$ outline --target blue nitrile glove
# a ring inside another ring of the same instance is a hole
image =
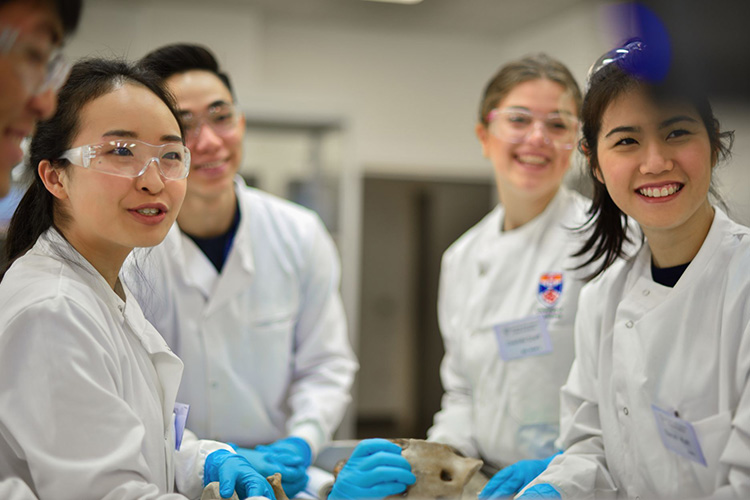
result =
[[[282,488],[289,499],[297,496],[297,494],[303,491],[309,482],[309,478],[306,473],[301,479],[294,481],[284,481],[282,476]]]
[[[291,475],[282,473],[282,487],[289,498],[293,498],[306,486],[309,479],[306,472],[312,461],[312,450],[308,444],[304,439],[294,436],[290,436],[270,444],[257,446],[255,450],[265,454],[267,461],[275,462],[289,468],[299,469],[302,477],[296,480],[296,474]]]
[[[539,460],[522,460],[502,469],[494,475],[479,494],[479,500],[486,500],[505,497],[514,495],[520,491],[546,469],[552,459],[560,453],[559,452],[547,458]]]
[[[220,495],[224,498],[230,498],[235,490],[241,498],[257,496],[262,496],[272,500],[276,500],[272,487],[265,477],[255,470],[244,457],[226,450],[218,450],[209,454],[206,458],[204,466],[204,487],[215,480],[220,482]]]
[[[240,455],[247,459],[256,470],[265,477],[270,476],[277,472],[281,473],[283,479],[290,481],[297,481],[304,477],[306,471],[303,467],[303,458],[294,456],[282,456],[283,462],[279,460],[279,456],[272,453],[265,453],[257,449],[244,448],[238,447],[232,443],[227,443]]]
[[[552,485],[544,483],[546,484],[538,484],[531,487],[526,490],[518,499],[535,499],[539,498],[550,499],[562,499],[561,495]]]
[[[257,446],[255,449],[266,453],[272,453],[277,456],[282,460],[282,457],[290,456],[295,457],[301,457],[305,469],[312,464],[312,451],[310,445],[301,437],[291,436],[286,438],[278,440],[268,445]]]
[[[401,456],[401,447],[389,441],[382,439],[367,439],[358,444],[351,456],[338,475],[328,500],[374,499],[402,493],[410,485],[415,484],[416,478],[411,471],[411,466],[407,460]]]

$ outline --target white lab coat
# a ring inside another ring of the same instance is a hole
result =
[[[36,497],[24,482],[17,478],[10,478],[5,480],[0,481],[0,497],[4,500],[37,500]]]
[[[125,287],[126,302],[119,298],[100,274],[52,228],[41,236],[32,249],[14,263],[0,284],[0,478],[16,477],[27,484],[40,499],[185,499],[174,488],[192,498],[201,496],[204,456],[225,445],[186,437],[179,453],[175,452],[174,406],[183,364],[168,348],[162,338],[145,319],[137,303]]]
[[[340,267],[334,244],[316,214],[300,206],[238,183],[236,187],[241,217],[232,247],[220,275],[196,244],[175,225],[164,242],[142,260],[142,269],[154,286],[135,290],[147,317],[186,364],[178,398],[191,406],[190,427],[197,435],[250,447],[294,434],[308,441],[314,454],[328,441],[339,424],[350,399],[350,389],[358,366],[350,346],[339,288]]]
[[[583,234],[570,230],[585,223],[588,200],[573,191],[562,188],[541,215],[517,229],[501,232],[504,210],[500,205],[454,243],[443,255],[439,292],[438,315],[446,353],[440,368],[444,391],[441,410],[435,415],[433,427],[428,431],[428,439],[453,445],[467,455],[480,457],[499,468],[523,459],[547,457],[556,451],[554,443],[559,431],[559,390],[566,378],[574,357],[573,342],[574,317],[583,278],[590,270],[573,270],[583,260],[570,257],[584,244]],[[505,361],[501,358],[493,325],[537,315],[544,316],[553,346],[553,353]],[[562,274],[562,293],[553,304],[545,303],[539,295],[540,277],[548,273]]]
[[[651,253],[646,244],[630,262],[620,261],[582,291],[576,326],[576,360],[562,392],[562,403],[574,413],[572,424],[561,438],[566,449],[534,483],[550,483],[562,493],[563,498],[661,498],[678,499],[698,497],[750,499],[750,313],[750,229],[730,221],[718,208],[705,242],[673,289],[653,282],[650,269]],[[688,460],[670,451],[662,444],[652,405],[677,415],[693,425],[708,466]]]

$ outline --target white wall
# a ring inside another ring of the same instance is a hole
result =
[[[501,64],[524,53],[543,50],[565,61],[582,81],[589,64],[601,51],[596,27],[596,10],[582,7],[556,19],[495,38],[476,39],[395,33],[386,26],[354,31],[344,26],[301,25],[267,20],[248,2],[175,2],[129,3],[103,1],[87,3],[81,29],[69,46],[70,56],[98,55],[137,58],[153,48],[169,42],[188,41],[208,44],[230,71],[241,104],[248,109],[304,116],[333,116],[347,121],[355,131],[353,152],[359,165],[368,170],[446,175],[488,175],[488,168],[480,155],[473,132],[476,110],[484,84]]]
[[[339,149],[328,155],[341,171],[340,232],[338,241],[343,263],[342,289],[353,332],[358,314],[361,202],[361,176],[365,173],[419,177],[491,178],[491,168],[481,154],[473,131],[481,92],[486,82],[502,64],[529,52],[544,51],[567,64],[582,85],[589,65],[615,42],[593,0],[552,19],[541,17],[536,24],[485,38],[425,35],[394,31],[387,26],[373,26],[367,29],[267,19],[248,1],[136,1],[88,0],[80,31],[69,45],[71,58],[90,55],[136,58],[165,43],[190,41],[210,45],[232,77],[240,104],[249,113],[301,121],[333,121],[341,125],[341,133],[333,139]],[[726,127],[738,131],[734,160],[722,168],[719,182],[736,218],[750,224],[750,178],[745,164],[750,157],[750,147],[745,139],[750,131],[750,109],[725,102],[716,108]],[[281,189],[285,175],[297,174],[307,160],[304,139],[292,145],[248,145],[245,164],[272,180],[273,189]]]
[[[493,38],[421,35],[395,31],[388,26],[373,26],[365,31],[344,26],[303,24],[265,18],[250,1],[191,1],[127,2],[104,0],[87,2],[80,31],[68,46],[71,57],[98,55],[137,58],[156,47],[169,42],[188,41],[208,44],[230,71],[240,103],[250,112],[285,116],[293,119],[318,118],[338,120],[345,126],[348,140],[342,166],[357,173],[366,172],[448,177],[490,177],[490,168],[481,155],[473,133],[476,110],[484,84],[499,66],[510,59],[529,52],[544,51],[566,63],[582,84],[589,64],[614,43],[615,36],[603,16],[602,3],[586,2],[553,19],[541,17],[535,26],[522,26]],[[723,121],[738,131],[737,149],[732,164],[743,164],[750,153],[742,141],[743,131],[750,131],[750,116],[730,102],[716,107]],[[727,198],[741,206],[741,217],[750,217],[750,206],[744,203],[750,183],[744,169],[724,167],[722,176],[731,180]],[[279,161],[291,167],[295,162]],[[247,164],[258,164],[253,158]]]

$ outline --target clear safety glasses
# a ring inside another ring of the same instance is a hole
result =
[[[588,72],[586,80],[586,92],[590,87],[592,77],[602,69],[610,64],[615,63],[621,64],[638,53],[642,53],[647,47],[642,40],[634,39],[627,43],[623,46],[609,51],[596,60]]]
[[[162,145],[154,145],[137,140],[114,140],[98,144],[86,145],[70,149],[64,152],[60,159],[66,160],[75,165],[112,175],[130,178],[137,178],[143,174],[151,163],[155,162],[161,175],[166,179],[177,180],[187,178],[190,167],[190,150],[180,143],[170,143]]]
[[[556,112],[547,114],[537,113],[521,108],[495,108],[488,113],[487,118],[489,131],[498,139],[515,144],[523,142],[533,133],[537,130],[541,131],[546,143],[561,149],[572,149],[575,145],[578,132],[578,121],[572,114]]]
[[[186,136],[186,143],[197,139],[204,125],[207,125],[216,134],[223,137],[230,135],[236,131],[236,126],[239,120],[239,115],[237,110],[233,104],[229,103],[221,103],[209,107],[205,113],[199,115],[188,112],[181,112],[181,118]]]
[[[24,86],[31,95],[38,95],[51,90],[57,91],[65,82],[70,72],[71,67],[70,63],[66,61],[60,48],[55,48],[37,40],[24,39],[15,28],[4,27],[0,31],[0,55],[14,59],[16,69],[22,81]]]

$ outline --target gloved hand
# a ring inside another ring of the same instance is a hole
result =
[[[220,495],[224,498],[230,498],[235,490],[241,498],[257,496],[262,496],[272,500],[276,500],[270,483],[257,471],[251,465],[244,457],[226,450],[218,450],[209,454],[206,458],[204,466],[204,487],[213,481],[219,481]]]
[[[292,498],[304,488],[308,481],[306,470],[311,460],[311,451],[306,442],[300,438],[290,437],[268,445],[260,445],[253,449],[236,447],[233,443],[229,443],[235,450],[239,454],[246,458],[255,469],[265,477],[272,475],[277,472],[282,474],[282,487],[289,498]]]
[[[415,483],[416,478],[411,471],[411,466],[407,460],[401,456],[401,447],[389,441],[382,439],[367,439],[357,445],[348,461],[339,473],[329,496],[327,500],[375,499],[397,494],[404,492],[408,486]]]
[[[486,500],[505,497],[515,495],[540,474],[559,453],[557,453],[547,458],[539,460],[522,460],[502,469],[494,475],[479,494],[479,500]]]
[[[289,475],[285,475],[282,471],[282,487],[289,498],[293,498],[306,486],[309,479],[306,472],[312,461],[312,451],[309,445],[304,439],[295,436],[291,436],[286,438],[278,440],[268,445],[257,446],[255,450],[265,454],[267,460],[275,462],[289,468],[298,469],[301,474],[299,479],[294,478],[295,474]]]
[[[282,461],[286,456],[297,457],[301,457],[305,469],[312,464],[312,451],[308,443],[303,438],[292,436],[286,438],[278,440],[268,445],[257,446],[255,449],[266,453],[271,453],[277,456]]]
[[[548,484],[537,484],[527,489],[518,499],[536,499],[540,498],[551,499],[562,499],[560,494],[552,485]]]

